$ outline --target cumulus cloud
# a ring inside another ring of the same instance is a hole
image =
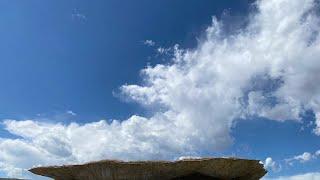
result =
[[[264,166],[265,169],[271,170],[274,172],[280,172],[282,169],[283,162],[286,164],[290,164],[288,165],[293,166],[295,162],[304,163],[309,162],[309,161],[318,159],[320,155],[320,150],[317,151],[313,153],[308,152],[304,152],[304,153],[279,161],[274,161],[271,157],[267,157],[264,162],[261,162]]]
[[[262,178],[265,180],[316,180],[320,179],[320,172],[311,172],[309,173],[301,174],[289,176],[282,176],[275,178]]]
[[[263,162],[265,170],[266,169],[270,169],[275,172],[277,172],[281,170],[281,166],[277,163],[270,157],[267,157],[265,161]]]
[[[316,126],[313,133],[320,135],[320,86],[319,82],[320,74],[320,58],[319,18],[315,10],[317,6],[315,0],[261,0],[256,2],[257,12],[251,14],[250,19],[247,26],[231,34],[224,33],[224,24],[213,17],[212,24],[206,31],[206,37],[193,49],[181,49],[177,45],[174,49],[174,57],[167,63],[148,67],[142,70],[143,84],[124,85],[120,88],[122,93],[133,100],[145,106],[157,106],[159,110],[150,117],[144,117],[135,115],[124,121],[115,120],[110,123],[103,121],[80,124],[75,123],[67,124],[42,123],[35,120],[26,120],[22,121],[10,120],[3,121],[5,128],[18,138],[6,138],[0,139],[0,153],[1,171],[8,173],[17,172],[38,164],[47,165],[90,161],[105,158],[130,160],[141,159],[172,159],[182,156],[200,156],[206,153],[226,148],[234,141],[230,134],[234,121],[252,116],[258,116],[279,121],[291,120],[300,121],[300,116],[307,110],[312,110],[316,116]]]

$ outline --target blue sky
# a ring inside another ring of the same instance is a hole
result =
[[[0,176],[31,176],[24,170],[36,165],[77,163],[108,158],[115,158],[127,160],[148,159],[174,159],[180,156],[234,156],[261,160],[269,170],[268,177],[290,176],[310,173],[316,178],[320,169],[319,135],[320,131],[320,92],[318,71],[320,67],[319,18],[315,12],[318,0],[270,1],[264,0],[257,2],[247,0],[205,1],[142,1],[138,3],[131,1],[94,1],[74,0],[66,2],[62,0],[52,1],[31,0],[27,1],[0,1],[0,84],[0,116],[2,123],[0,127]],[[78,151],[82,134],[86,145],[97,148],[98,155]],[[122,149],[120,140],[133,138],[123,142],[127,148]],[[30,160],[24,156],[37,158]],[[46,154],[40,157],[39,152]],[[98,138],[96,143],[91,141]]]
[[[75,111],[84,119],[109,118],[126,118],[137,111],[134,105],[126,104],[113,97],[112,92],[117,90],[122,84],[140,82],[138,71],[147,65],[162,62],[161,58],[155,58],[155,49],[147,47],[143,44],[144,40],[151,39],[165,47],[172,46],[177,43],[185,47],[194,47],[196,39],[211,22],[211,15],[220,15],[226,9],[233,8],[236,14],[244,14],[247,8],[247,1],[239,2],[228,1],[221,3],[206,1],[200,3],[196,2],[169,1],[143,2],[138,4],[130,1],[125,2],[111,1],[106,2],[102,1],[91,2],[87,1],[60,1],[48,2],[38,1],[22,2],[2,1],[1,6],[1,23],[3,27],[0,34],[2,40],[1,47],[1,82],[6,85],[1,91],[2,102],[1,106],[3,119],[16,117],[21,118],[33,116],[39,113],[60,113],[68,109]],[[181,5],[185,7],[177,11]],[[80,13],[83,17],[75,16]]]

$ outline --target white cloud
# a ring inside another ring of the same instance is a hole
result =
[[[172,48],[168,48],[160,47],[158,49],[157,47],[157,52],[160,54],[165,54],[163,55],[168,54],[172,52]]]
[[[197,156],[207,152],[223,149],[229,146],[234,141],[230,133],[236,119],[254,115],[280,121],[289,119],[299,121],[301,113],[308,109],[313,110],[316,115],[316,126],[314,132],[320,135],[320,86],[319,82],[320,72],[320,57],[319,18],[314,9],[314,0],[262,0],[257,2],[257,13],[252,14],[248,26],[230,35],[224,33],[223,24],[214,17],[212,24],[206,31],[206,38],[193,49],[180,49],[176,46],[174,50],[174,58],[168,63],[142,69],[144,83],[139,85],[123,85],[120,90],[131,99],[146,106],[159,106],[159,111],[149,118],[135,115],[121,122],[116,120],[109,124],[105,121],[94,122],[83,124],[72,123],[67,125],[59,124],[42,123],[35,120],[18,121],[12,120],[7,120],[3,123],[9,132],[20,137],[15,139],[5,138],[0,140],[0,155],[1,169],[9,174],[39,164],[46,165],[88,161],[106,158],[131,160],[138,159],[172,159],[185,155]]]
[[[317,111],[315,114],[316,122],[315,120],[316,128],[314,129],[314,133],[319,136],[320,136],[320,112]]]
[[[277,163],[270,157],[267,157],[265,161],[263,162],[265,170],[266,169],[270,169],[275,172],[277,172],[281,170],[281,166]]]
[[[314,160],[318,158],[319,158],[320,154],[320,150],[319,150],[314,153],[313,154],[309,152],[305,152],[299,155],[294,156],[290,158],[284,159],[283,162],[284,162],[292,166],[293,166],[295,162],[305,163],[309,161]],[[281,161],[275,162],[271,157],[267,157],[265,161],[263,162],[262,163],[266,169],[269,169],[275,172],[277,172],[281,171],[282,167]]]
[[[311,160],[312,158],[312,154],[308,152],[305,152],[302,154],[294,157],[293,159],[297,160],[301,162],[306,162]]]
[[[275,178],[263,178],[263,180],[316,180],[320,179],[320,172],[311,172],[309,173],[301,174],[289,176],[282,176]]]
[[[309,161],[313,159],[317,159],[320,155],[320,150],[319,150],[314,153],[313,154],[309,152],[305,152],[299,155],[295,156],[291,158],[285,159],[285,160],[288,164],[293,165],[293,162],[298,161],[301,163],[304,163]]]
[[[74,116],[78,115],[74,112],[70,110],[69,110],[67,111],[66,112],[66,113],[72,115],[70,116]]]
[[[151,40],[146,40],[142,43],[145,45],[150,46],[150,47],[155,46],[155,42]]]
[[[270,119],[279,121],[292,120],[300,120],[299,113],[300,113],[300,109],[296,106],[294,106],[294,104],[285,103],[285,104],[280,103],[272,106],[266,104],[271,100],[267,98],[269,97],[265,97],[261,91],[253,91],[248,94],[248,114],[251,115],[256,115]]]
[[[201,157],[197,156],[182,156],[178,158],[177,159],[177,160],[182,161],[182,160],[195,159],[201,159]]]

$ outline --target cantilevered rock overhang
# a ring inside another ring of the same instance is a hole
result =
[[[178,161],[142,161],[126,162],[122,161],[106,160],[79,165],[52,166],[46,167],[38,167],[28,170],[33,173],[39,175],[50,177],[56,180],[131,180],[129,179],[138,180],[164,180],[187,179],[198,179],[237,180],[257,180],[264,176],[267,172],[259,162],[258,160],[252,160],[229,158],[207,158],[203,159],[190,159]]]

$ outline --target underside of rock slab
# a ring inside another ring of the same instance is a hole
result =
[[[49,177],[58,180],[135,180],[165,180],[204,179],[237,180],[257,180],[264,176],[267,172],[263,167],[263,165],[257,160],[253,160],[229,158],[206,158],[202,159],[189,159],[177,161],[132,161],[130,162],[110,160],[105,160],[96,162],[92,162],[80,165],[51,166],[47,167],[38,167],[28,170],[35,174]]]

